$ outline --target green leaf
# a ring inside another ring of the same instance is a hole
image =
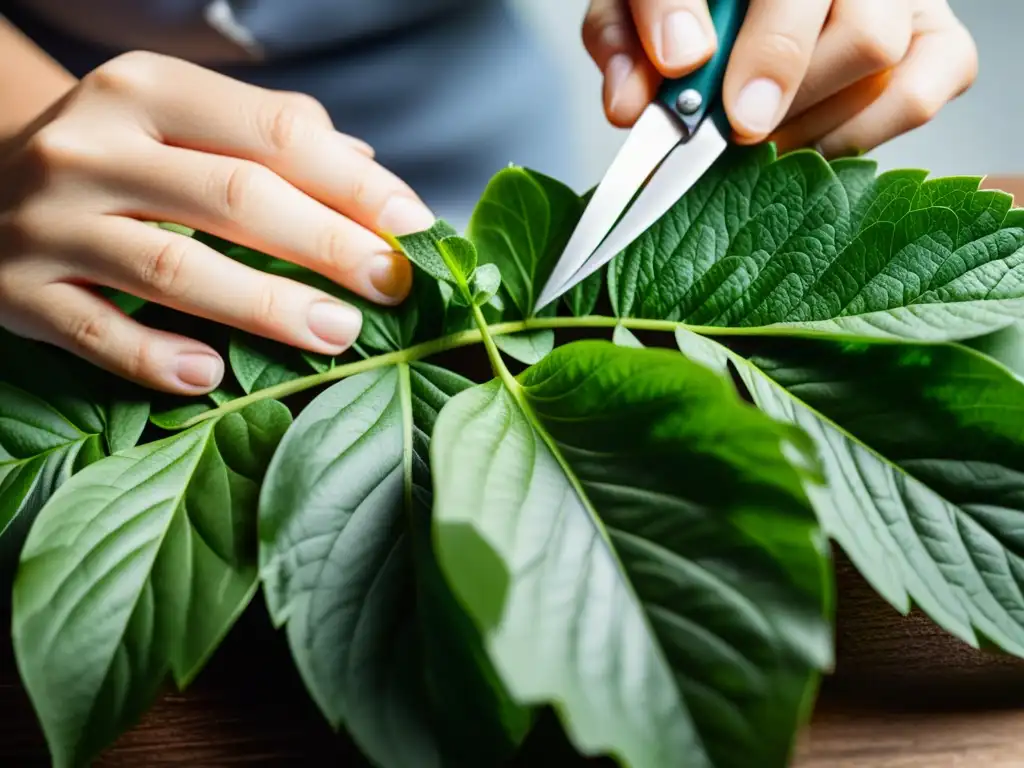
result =
[[[454,279],[456,284],[468,284],[477,268],[477,255],[474,245],[468,240],[458,236],[450,236],[439,239],[436,244],[437,249]]]
[[[25,545],[14,589],[12,632],[19,670],[46,736],[55,767],[84,765],[135,721],[153,701],[168,673],[182,689],[197,673],[249,601],[256,588],[255,532],[258,485],[270,457],[291,419],[286,407],[274,401],[263,401],[163,440],[140,446],[93,464],[63,484],[39,515]]]
[[[644,348],[644,344],[627,328],[621,324],[617,324],[613,331],[612,342],[616,345],[621,347]]]
[[[440,241],[452,238],[456,241],[460,239],[456,230],[445,221],[438,219],[430,229],[419,232],[393,238],[393,245],[407,256],[410,261],[436,280],[446,282],[452,285],[457,285],[458,281],[445,257],[438,245]],[[461,245],[448,244],[455,249],[462,249]],[[472,264],[475,268],[475,253]],[[469,254],[456,254],[456,258],[461,255]]]
[[[492,264],[483,264],[473,274],[471,289],[473,304],[479,306],[486,304],[493,298],[498,291],[501,283],[501,275],[497,267]]]
[[[363,317],[363,323],[357,346],[366,349],[381,352],[395,351],[441,335],[444,316],[444,307],[437,281],[416,267],[413,272],[413,285],[409,297],[397,307],[386,307],[373,303],[333,282],[322,275],[299,265],[222,241],[218,246],[229,256],[256,269],[300,282],[339,298],[359,309]]]
[[[0,331],[0,568],[12,568],[35,516],[54,492],[78,470],[111,452],[124,450],[137,442],[146,424],[149,405],[137,391],[58,349]]]
[[[231,335],[229,346],[229,359],[231,367],[237,381],[246,394],[299,378],[306,374],[306,365],[296,350],[283,344],[277,343],[235,330]]]
[[[513,334],[505,334],[494,337],[494,342],[500,350],[519,362],[529,365],[535,364],[552,351],[555,343],[555,336],[554,331],[545,329],[530,331],[525,331]]]
[[[1024,381],[985,356],[958,345],[900,345],[801,339],[755,340],[750,363],[736,362],[757,404],[771,415],[797,423],[815,439],[830,485],[813,493],[822,523],[879,593],[905,614],[914,602],[941,626],[974,646],[987,639],[1016,654],[1024,654],[1024,617],[1020,608],[1024,577],[1024,543],[1019,532],[1024,513],[1024,424],[1020,415],[1024,394]]]
[[[563,346],[515,380],[503,378],[458,394],[441,412],[430,449],[435,481],[435,540],[439,560],[452,586],[483,633],[489,653],[510,692],[521,704],[554,704],[573,742],[585,754],[610,753],[634,768],[685,764],[737,768],[784,766],[814,686],[814,671],[830,664],[830,630],[823,613],[827,588],[825,548],[802,486],[803,477],[782,454],[800,436],[742,402],[720,378],[667,350],[622,348],[593,340]]]
[[[582,201],[570,188],[542,174],[519,167],[510,167],[501,171],[492,178],[471,217],[466,234],[476,247],[481,264],[495,264],[500,269],[509,317],[519,318],[533,317],[536,300],[563,250],[582,212]]]
[[[580,317],[591,315],[595,310],[604,284],[605,266],[575,285],[563,298],[573,316]]]
[[[471,384],[457,375],[429,365],[385,367],[346,379],[322,393],[302,412],[272,461],[260,500],[261,572],[270,613],[277,625],[285,625],[293,656],[310,693],[333,728],[344,726],[374,763],[388,768],[460,765],[493,765],[514,746],[501,723],[510,705],[501,703],[479,655],[479,642],[439,576],[429,542],[430,490],[427,448],[437,412],[450,396]]]
[[[816,152],[799,151],[775,160],[770,147],[731,150],[674,208],[614,261],[608,277],[611,296],[617,315],[671,319],[699,325],[766,328],[765,333],[826,334],[845,333],[868,337],[939,341],[969,338],[1001,328],[1024,315],[1024,212],[1010,209],[1011,198],[1002,192],[979,191],[977,177],[924,180],[924,171],[894,171],[866,183],[867,160],[829,166]]]

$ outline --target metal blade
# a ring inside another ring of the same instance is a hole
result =
[[[541,309],[548,303],[559,297],[600,268],[628,246],[652,225],[688,191],[706,172],[728,145],[714,121],[709,119],[704,122],[690,141],[675,148],[656,171],[637,199],[606,238],[585,262],[553,292],[547,302],[538,302],[536,309]]]
[[[561,288],[601,243],[639,189],[662,160],[685,137],[685,129],[680,121],[656,102],[648,106],[635,124],[590,201],[536,303],[535,308],[539,309],[555,300],[564,292]]]

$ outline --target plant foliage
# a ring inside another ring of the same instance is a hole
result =
[[[1024,320],[1024,214],[973,176],[930,180],[919,170],[879,173],[867,159],[828,162],[809,150],[778,157],[766,146],[733,149],[670,211],[609,265],[540,313],[535,302],[583,208],[583,199],[554,179],[514,166],[493,177],[463,237],[444,223],[394,242],[414,262],[414,290],[400,308],[376,308],[303,268],[197,233],[185,232],[256,268],[315,285],[356,304],[364,313],[363,333],[351,353],[332,360],[203,324],[229,361],[234,378],[207,399],[154,401],[49,348],[7,335],[0,337],[0,551],[20,558],[13,588],[13,634],[18,666],[58,767],[85,765],[135,722],[169,682],[182,689],[196,676],[258,590],[287,640],[299,674],[330,727],[345,731],[373,764],[386,768],[511,765],[541,712],[553,711],[578,756],[608,756],[630,768],[783,768],[813,705],[819,675],[832,667],[830,538],[897,611],[918,607],[963,641],[1024,656],[1024,381],[1020,376],[1020,322]],[[141,317],[174,318],[169,310],[124,300]],[[464,346],[466,357],[445,367],[424,360]],[[466,378],[473,355],[492,375]],[[565,331],[596,337],[556,345]]]

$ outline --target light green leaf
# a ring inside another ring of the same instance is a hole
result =
[[[436,244],[438,251],[455,280],[456,284],[469,284],[477,266],[477,255],[474,245],[468,240],[458,236],[450,236],[439,239]]]
[[[472,276],[471,291],[474,305],[480,306],[490,301],[498,291],[501,283],[501,275],[497,267],[492,264],[484,264],[479,267]]]
[[[502,705],[473,651],[480,641],[465,633],[471,629],[441,581],[429,544],[430,490],[427,449],[436,414],[450,396],[471,384],[462,377],[435,367],[417,364],[379,369],[344,380],[322,393],[306,408],[286,436],[269,469],[260,502],[260,562],[268,605],[275,624],[285,625],[292,654],[311,695],[334,728],[345,727],[375,764],[388,768],[494,764],[514,746],[501,725]]]
[[[519,362],[529,365],[535,364],[552,351],[555,343],[555,336],[554,331],[547,329],[528,331],[512,334],[505,334],[494,337],[494,342],[500,350]]]
[[[812,493],[823,525],[881,595],[905,614],[914,602],[941,626],[974,646],[984,638],[1015,654],[1024,654],[1024,621],[1020,596],[1024,586],[1024,548],[1019,523],[1024,517],[1024,429],[1019,413],[1024,399],[1024,381],[987,357],[957,345],[862,344],[808,339],[755,340],[749,363],[736,358],[740,373],[758,405],[773,416],[795,422],[816,440],[829,485]]]
[[[168,673],[181,689],[195,676],[249,601],[256,587],[255,532],[258,485],[274,448],[291,420],[286,407],[273,401],[264,401],[163,440],[140,446],[93,464],[62,485],[38,516],[26,542],[14,588],[12,632],[19,670],[46,736],[55,767],[84,765],[137,719],[152,702]]]
[[[676,343],[682,353],[693,362],[700,364],[722,376],[729,376],[729,355],[726,349],[714,341],[686,329],[680,328],[675,333]]]
[[[612,342],[618,346],[624,347],[641,348],[645,346],[631,331],[622,324],[617,324],[613,330]]]
[[[925,181],[922,171],[893,171],[866,183],[867,160],[828,166],[817,154],[801,150],[774,161],[770,148],[733,149],[674,208],[614,261],[609,277],[611,296],[618,315],[672,319],[699,325],[764,328],[764,333],[805,335],[845,333],[866,337],[940,341],[970,338],[1001,328],[1024,315],[1024,212],[1010,210],[1010,197],[1003,193],[977,190],[979,179],[958,177]]]
[[[436,280],[446,282],[452,285],[458,285],[457,278],[438,245],[441,241],[449,238],[460,239],[456,230],[443,220],[438,220],[430,229],[419,232],[393,238],[393,245],[407,256],[410,261]],[[459,245],[448,244],[453,248],[462,249]],[[475,266],[475,252],[472,266]]]
[[[563,250],[582,212],[582,201],[570,188],[540,173],[514,166],[502,170],[491,179],[472,215],[467,230],[467,237],[476,246],[481,264],[496,264],[502,275],[502,292],[507,298],[506,304],[509,316],[517,319],[531,317],[534,313],[536,300]]]
[[[593,340],[563,346],[515,380],[496,380],[457,395],[441,412],[430,449],[435,481],[435,547],[452,587],[483,632],[487,648],[511,694],[523,704],[555,704],[571,739],[584,754],[610,753],[632,768],[661,768],[668,765],[771,768],[784,766],[814,683],[813,669],[830,664],[830,627],[822,614],[827,586],[824,546],[797,472],[782,453],[794,433],[739,400],[720,378],[667,350],[621,348]]]

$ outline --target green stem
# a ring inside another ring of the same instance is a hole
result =
[[[363,372],[389,365],[412,362],[447,351],[483,342],[496,375],[511,378],[491,337],[533,330],[581,328],[613,328],[619,324],[634,330],[673,332],[680,327],[705,335],[731,335],[750,334],[750,329],[697,326],[692,326],[675,321],[601,316],[532,318],[525,320],[487,325],[478,307],[473,307],[479,327],[431,340],[398,351],[382,354],[336,367],[324,372],[295,379],[237,398],[188,420],[180,425],[181,430],[193,426],[203,421],[241,410],[254,403],[268,398],[279,399]]]

